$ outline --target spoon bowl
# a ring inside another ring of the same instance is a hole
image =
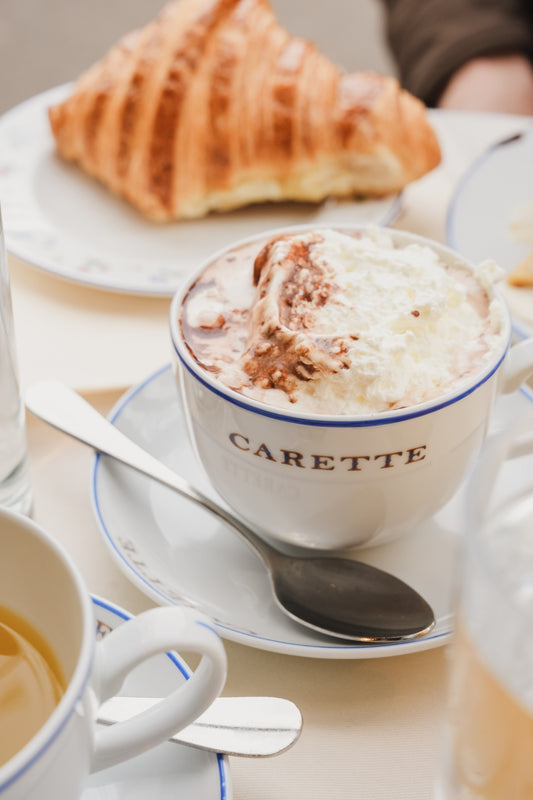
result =
[[[435,625],[434,614],[427,602],[413,588],[389,573],[356,560],[320,554],[313,551],[300,556],[286,555],[260,537],[238,517],[202,493],[127,437],[73,390],[56,381],[41,381],[31,386],[26,393],[26,406],[35,415],[63,432],[167,486],[212,513],[241,535],[262,559],[269,572],[274,597],[279,607],[294,620],[323,634],[368,644],[409,640],[427,634]]]

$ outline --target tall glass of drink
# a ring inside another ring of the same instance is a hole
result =
[[[445,760],[439,795],[447,800],[531,800],[533,796],[533,415],[516,427],[487,441],[468,486],[464,550],[458,582],[457,627],[451,654],[450,698],[445,741]]]
[[[27,450],[24,407],[21,396],[19,385],[8,263],[0,212],[0,505],[22,513],[30,513],[32,505],[32,495],[27,464]]]

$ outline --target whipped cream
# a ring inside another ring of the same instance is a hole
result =
[[[228,253],[208,267],[184,300],[182,323],[183,334],[196,360],[228,386],[245,395],[276,406],[296,405],[300,411],[322,414],[372,414],[415,405],[445,393],[481,370],[502,346],[504,312],[500,301],[492,295],[492,286],[504,274],[492,261],[482,264],[473,272],[457,263],[445,264],[437,251],[422,243],[396,244],[387,230],[370,228],[358,236],[330,229],[286,234],[264,244],[256,243]]]

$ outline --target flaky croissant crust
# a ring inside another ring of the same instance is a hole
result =
[[[287,200],[319,201],[328,196],[380,196],[396,192],[437,165],[440,159],[439,145],[422,103],[401,89],[395,79],[371,73],[344,74],[311,43],[291,36],[277,21],[267,0],[171,0],[151,24],[124,37],[104,58],[82,74],[69,98],[48,111],[59,154],[79,165],[150,218],[160,221],[203,216],[212,210],[227,210],[255,202]]]

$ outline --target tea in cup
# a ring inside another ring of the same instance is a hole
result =
[[[59,663],[52,650],[37,630],[24,619],[2,605],[0,612],[0,764],[2,765],[18,752],[42,727],[58,704],[65,690],[65,680]]]

